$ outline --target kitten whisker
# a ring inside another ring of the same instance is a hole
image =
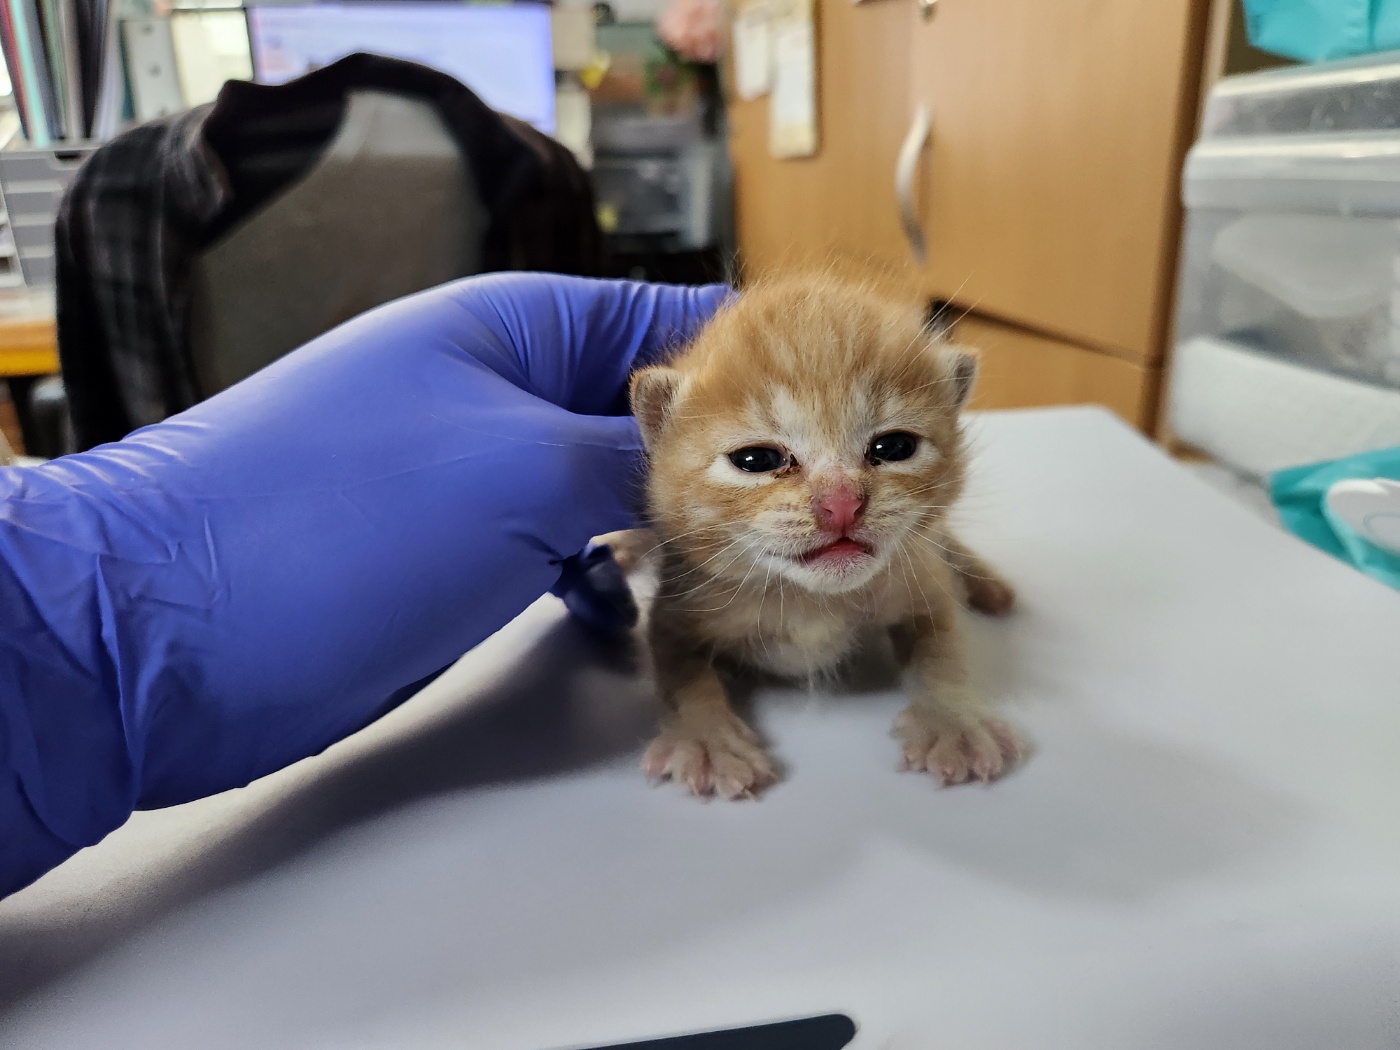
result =
[[[762,588],[762,593],[756,615],[756,632],[763,645],[765,657],[771,661],[771,655],[769,648],[768,636],[763,627],[763,609],[772,575],[772,564],[767,567]]]
[[[902,564],[900,570],[904,580],[906,593],[912,603],[913,596],[913,587],[908,569]]]
[[[665,578],[663,582],[669,583],[674,582],[702,569],[716,560],[738,544],[745,542],[743,537],[737,537],[722,547],[708,559],[673,577]]]
[[[920,582],[917,570],[903,545],[897,545],[897,551],[905,560],[914,583],[923,602],[923,609],[928,616],[933,616],[933,608]]]
[[[979,307],[985,296],[980,296],[975,300],[971,304],[964,308],[958,318],[949,325],[950,329],[955,328],[957,324],[964,320]],[[971,277],[970,273],[969,276],[963,283],[963,287]],[[960,292],[962,286],[959,289]]]
[[[697,583],[686,589],[674,592],[674,596],[678,599],[684,599],[692,597],[714,586],[723,584],[727,582],[723,577],[723,573],[743,559],[747,551],[743,549],[714,574],[703,578]]]
[[[704,609],[689,609],[695,613],[716,613],[728,608],[743,590],[758,562],[753,560],[748,570],[735,588],[726,602],[722,605],[714,608]]]
[[[958,296],[973,276],[971,271],[950,297],[946,299],[930,321],[930,325],[936,325],[951,308],[956,304]],[[955,330],[957,325],[967,318],[984,300],[985,296],[980,296],[968,306],[964,307],[956,319],[943,325],[941,330],[945,333],[945,338]]]
[[[661,540],[644,552],[639,558],[646,558],[663,547],[702,532],[711,531],[717,531],[722,529],[723,525],[706,525],[667,539]]]

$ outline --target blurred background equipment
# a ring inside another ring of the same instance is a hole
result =
[[[1206,103],[1200,136],[1187,158],[1183,186],[1187,214],[1183,236],[1168,419],[1173,438],[1204,454],[1258,505],[1268,507],[1270,492],[1289,526],[1311,540],[1341,526],[1329,517],[1310,465],[1356,457],[1357,474],[1338,473],[1331,478],[1364,477],[1370,453],[1400,445],[1400,129],[1400,55],[1389,54],[1315,66],[1297,66],[1226,78],[1215,86]],[[1338,542],[1326,548],[1366,569],[1368,561]]]
[[[369,2],[365,3],[279,4],[249,7],[247,17],[254,75],[258,83],[279,84],[325,66],[357,51],[414,61],[454,76],[494,109],[523,120],[549,135],[555,131],[555,79],[552,49],[550,8],[538,3],[503,6],[444,3]]]
[[[468,88],[444,73],[399,59],[356,53],[280,85],[229,82],[214,103],[135,127],[97,150],[71,185],[56,227],[58,347],[79,448],[109,441],[191,406],[345,320],[381,303],[448,280],[489,270],[528,269],[596,276],[602,270],[602,250],[586,175],[568,149],[524,122],[490,109]]]
[[[541,269],[690,282],[724,279],[732,256],[719,77],[719,6],[712,0],[475,4],[433,0],[243,4],[233,0],[116,0],[74,13],[71,25],[101,24],[103,33],[68,32],[61,0],[0,0],[7,8],[36,3],[45,64],[23,62],[27,8],[2,27],[15,110],[0,96],[0,344],[9,325],[25,345],[0,353],[0,377],[10,381],[12,409],[30,451],[49,456],[114,438],[218,391],[328,328],[380,302],[459,276],[495,269]],[[101,98],[67,90],[74,71],[79,85],[106,86]],[[46,324],[45,347],[33,346],[33,329]],[[84,101],[80,121],[63,103]]]
[[[1345,456],[1400,442],[1400,233],[1400,134],[1394,123],[1400,108],[1400,59],[1393,55],[1314,67],[1292,67],[1227,78],[1214,87],[1205,109],[1200,137],[1186,161],[1183,192],[1187,207],[1178,298],[1169,420],[1176,436],[1252,478],[1302,463]]]
[[[14,102],[25,138],[36,148],[58,142],[78,142],[108,136],[115,127],[121,110],[122,75],[117,43],[118,0],[4,0],[0,5],[0,45],[10,77]]]

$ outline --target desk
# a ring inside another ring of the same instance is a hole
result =
[[[0,428],[15,448],[23,448],[22,432],[28,430],[29,420],[27,408],[29,392],[35,378],[57,373],[59,366],[52,291],[34,292],[16,290],[0,293],[0,383],[8,382],[12,403],[0,404]]]
[[[51,293],[21,293],[0,293],[0,379],[39,376],[57,373],[59,369],[55,323]]]
[[[926,778],[897,772],[888,727],[903,699],[878,667],[842,693],[816,701],[797,690],[765,689],[756,698],[757,717],[788,777],[758,803],[698,804],[673,787],[647,788],[636,766],[655,706],[629,662],[565,620],[553,599],[543,600],[423,693],[364,733],[246,789],[165,811],[146,814],[0,906],[0,1046],[43,1048],[441,1047],[550,1050],[845,1010],[861,1025],[851,1050],[929,1050],[946,1047],[1287,1050],[1397,1046],[1396,961],[1400,956],[1400,718],[1393,667],[1400,595],[1255,518],[1101,411],[1047,410],[990,416],[974,425],[977,468],[964,513],[966,537],[1010,575],[1024,602],[1006,621],[967,618],[973,680],[1027,730],[1038,750],[1024,768],[998,785],[938,790]]]
[[[29,377],[53,374],[59,372],[59,365],[54,324],[52,320],[13,320],[0,317],[0,378]]]

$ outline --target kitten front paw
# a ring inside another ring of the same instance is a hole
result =
[[[735,717],[730,720],[700,727],[682,724],[666,727],[650,744],[642,760],[643,773],[654,782],[669,780],[685,785],[695,797],[706,798],[716,794],[730,800],[754,798],[777,779],[771,763],[748,726]]]
[[[1010,612],[1015,602],[1015,590],[1007,581],[993,574],[982,576],[964,576],[963,580],[967,596],[967,603],[970,608],[986,615],[1001,616]]]
[[[952,713],[919,705],[909,705],[896,720],[893,732],[902,744],[904,769],[934,774],[945,787],[977,779],[987,784],[1010,771],[1027,753],[1028,747],[1012,725],[987,711],[977,710]]]

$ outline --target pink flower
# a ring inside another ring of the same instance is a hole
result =
[[[657,22],[656,29],[661,41],[687,61],[702,63],[713,63],[719,60],[722,16],[721,0],[673,0]]]

